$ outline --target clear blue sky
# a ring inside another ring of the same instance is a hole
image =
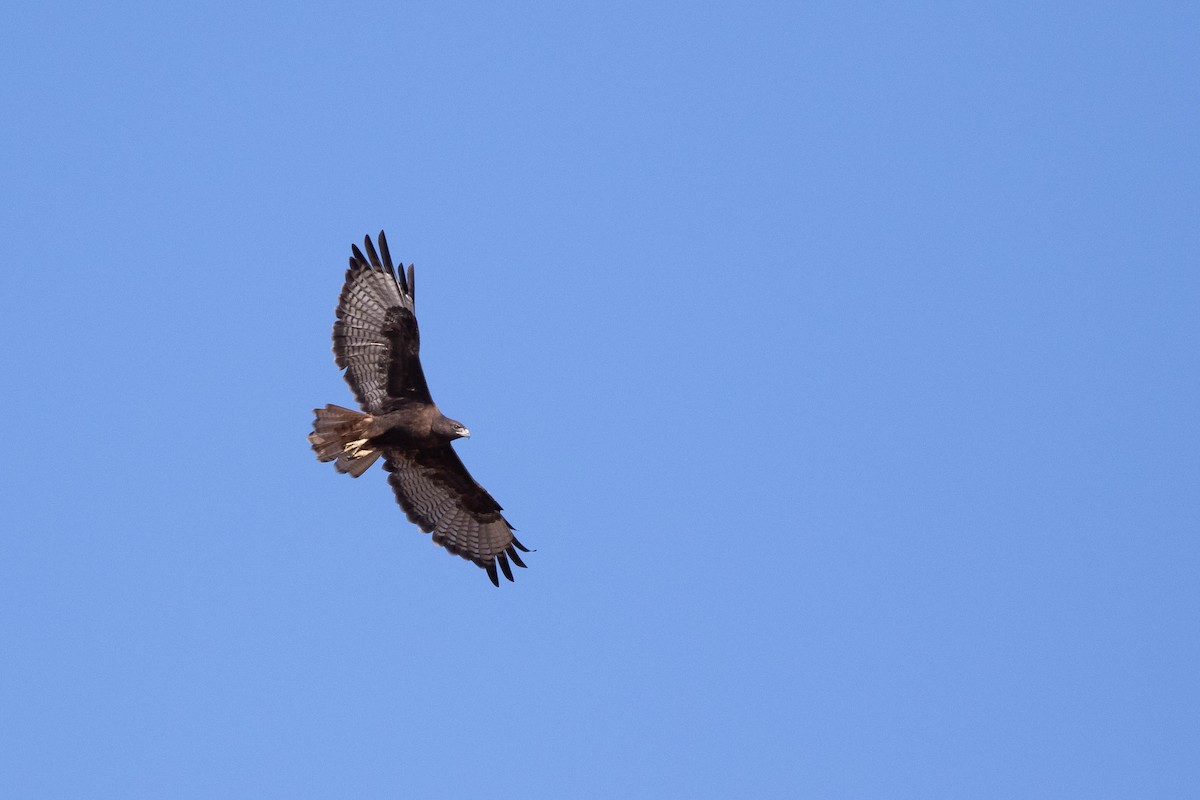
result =
[[[12,798],[730,798],[1195,797],[1200,780],[1200,11],[1191,3],[619,3],[210,5],[27,3],[7,6],[0,36],[0,236],[5,444],[0,580],[0,792]],[[305,439],[315,405],[352,402],[330,356],[330,325],[351,242],[385,228],[395,256],[416,263],[424,364],[436,401],[475,434],[457,450],[535,549],[515,584],[493,589],[483,572],[440,551],[402,517],[379,470],[353,481],[316,462]]]

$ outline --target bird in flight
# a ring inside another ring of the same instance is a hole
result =
[[[473,479],[452,447],[451,441],[471,435],[464,425],[443,415],[432,399],[419,361],[419,334],[414,307],[414,267],[395,269],[383,230],[379,233],[377,252],[369,236],[364,238],[363,251],[354,244],[333,325],[333,353],[363,412],[332,405],[315,410],[314,428],[308,439],[321,462],[333,461],[337,471],[358,478],[380,457],[397,500],[410,521],[432,537],[434,543],[484,569],[495,586],[499,585],[497,568],[510,581],[514,580],[511,565],[526,567],[517,551],[529,552],[516,538],[498,503]]]

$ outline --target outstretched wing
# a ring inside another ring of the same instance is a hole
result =
[[[354,245],[336,313],[337,317],[333,330],[335,360],[363,410],[372,413],[386,412],[388,398],[400,398],[432,402],[419,359],[419,333],[414,309],[413,266],[409,265],[407,279],[402,268],[398,271],[394,267],[383,231],[379,235],[379,255],[368,236],[363,240],[367,256]]]
[[[529,551],[512,535],[513,528],[501,514],[502,507],[472,477],[449,444],[441,447],[421,450],[390,450],[385,453],[385,469],[398,501],[409,519],[425,532],[431,532],[435,543],[485,569],[494,585],[499,585],[496,565],[509,581],[514,580],[509,561],[519,567],[526,567],[516,550]]]

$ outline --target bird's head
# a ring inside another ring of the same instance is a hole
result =
[[[463,424],[455,420],[442,416],[434,423],[434,432],[451,440],[459,438],[470,438],[470,432]]]

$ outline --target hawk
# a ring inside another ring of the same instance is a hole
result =
[[[484,569],[494,585],[499,586],[497,568],[510,581],[514,580],[511,565],[526,567],[517,551],[529,552],[516,538],[498,503],[473,479],[452,447],[451,441],[471,435],[464,425],[443,415],[432,399],[419,359],[419,334],[414,307],[414,267],[395,269],[383,231],[379,232],[377,252],[369,236],[364,238],[363,252],[354,244],[333,327],[333,353],[363,412],[332,405],[314,410],[315,422],[308,439],[320,462],[334,461],[335,470],[358,478],[381,457],[395,496],[410,521],[432,537],[434,543]]]

